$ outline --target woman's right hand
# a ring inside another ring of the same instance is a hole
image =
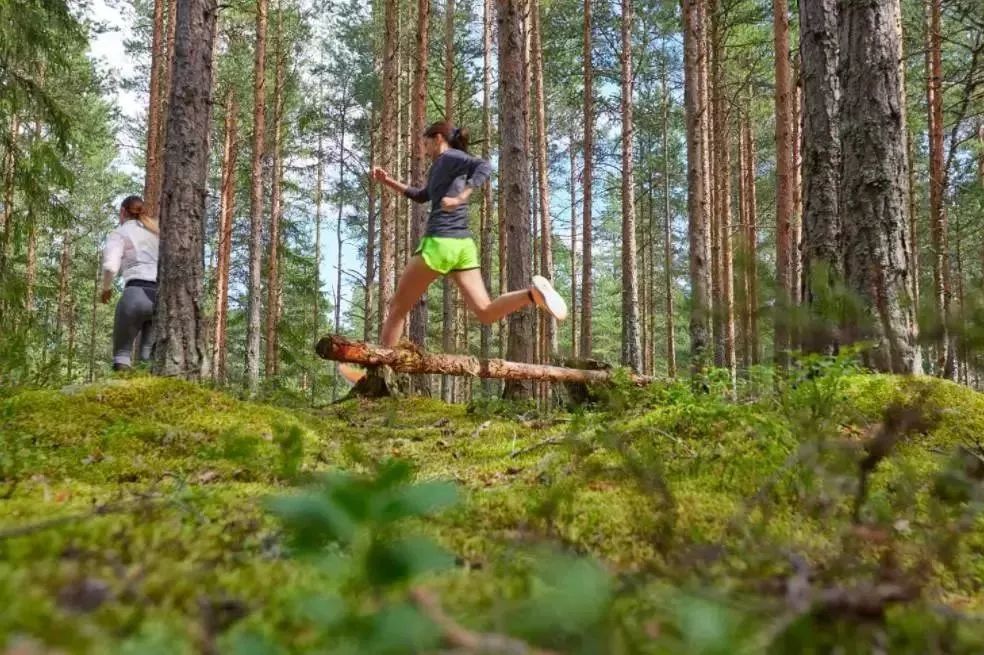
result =
[[[102,304],[108,304],[111,298],[112,293],[112,289],[103,289],[101,295],[101,300]]]
[[[374,179],[381,182],[385,182],[389,177],[387,173],[383,168],[379,167],[373,167],[372,171],[372,175]]]

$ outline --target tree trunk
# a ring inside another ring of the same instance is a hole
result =
[[[790,327],[788,319],[789,308],[792,302],[792,282],[791,223],[793,211],[792,104],[794,100],[789,57],[789,16],[787,0],[773,0],[775,68],[776,172],[776,257],[777,299],[776,303],[774,352],[777,364],[787,366],[790,346]]]
[[[799,66],[795,64],[793,68],[792,136],[792,196],[790,259],[790,276],[791,300],[794,306],[799,306],[802,302],[802,280],[803,274],[801,249],[803,232],[802,215],[803,208],[802,185],[802,95]],[[791,338],[791,347],[800,348],[799,324]]]
[[[444,119],[453,125],[454,119],[454,84],[455,42],[454,25],[455,11],[454,0],[446,0],[445,12],[444,93]],[[454,352],[455,338],[455,323],[454,319],[455,299],[455,289],[448,276],[442,278],[442,347],[445,353]],[[453,377],[445,376],[441,378],[441,393],[443,402],[455,402],[455,387],[457,382]]]
[[[263,174],[263,160],[265,141],[265,108],[266,104],[265,79],[266,37],[268,0],[256,0],[256,35],[253,77],[253,128],[251,150],[251,182],[248,303],[246,357],[246,379],[248,392],[252,395],[256,392],[259,380],[262,290]]]
[[[499,38],[499,68],[500,128],[501,144],[500,180],[503,196],[500,207],[510,252],[507,263],[507,283],[510,290],[519,290],[529,286],[531,253],[529,214],[530,190],[528,151],[526,147],[526,129],[528,118],[522,85],[523,77],[523,59],[515,55],[524,49],[522,8],[518,0],[497,0],[497,22]],[[534,331],[533,309],[528,307],[509,315],[507,358],[528,363],[533,357],[533,345],[530,337]],[[504,397],[515,399],[531,398],[532,386],[528,381],[511,380],[505,384]]]
[[[662,112],[663,196],[664,204],[664,246],[665,300],[667,355],[667,374],[671,379],[676,377],[676,359],[673,290],[673,261],[672,238],[672,223],[670,189],[669,123],[670,98],[668,86],[668,72],[667,54],[664,46],[661,82]]]
[[[165,73],[164,31],[167,27],[164,15],[165,0],[154,0],[151,53],[151,67],[150,72],[145,177],[144,186],[144,200],[156,215],[157,202],[159,198],[159,181],[161,173],[160,149],[159,144],[161,133],[162,89]]]
[[[642,350],[640,338],[636,232],[633,138],[633,107],[632,32],[633,10],[631,0],[621,0],[621,119],[622,123],[621,138],[622,162],[621,188],[622,214],[622,344],[621,363],[637,372],[642,370]]]
[[[312,322],[315,340],[321,332],[322,318],[322,284],[320,273],[322,259],[321,236],[324,168],[324,158],[323,135],[322,131],[319,127],[318,133],[314,197],[315,227],[315,257],[313,275],[313,283],[314,293],[312,305]],[[317,376],[312,376],[310,381],[311,405],[314,407],[318,392]],[[332,396],[335,400],[336,384],[337,370],[333,371]],[[319,101],[323,96],[323,89],[319,86]],[[334,331],[339,332],[339,326],[334,326]]]
[[[323,338],[317,345],[317,351],[321,358],[367,366],[387,366],[397,372],[441,374],[457,376],[506,379],[508,388],[512,384],[533,380],[548,382],[604,383],[611,381],[612,372],[604,370],[587,370],[510,361],[499,359],[481,359],[462,355],[432,354],[408,348],[391,349],[360,342],[351,341],[336,335]],[[653,382],[653,378],[631,374],[630,379],[635,385],[644,385]]]
[[[418,0],[417,8],[416,45],[416,55],[412,94],[411,151],[411,172],[410,177],[417,185],[423,181],[426,165],[423,141],[420,136],[426,128],[427,81],[429,65],[429,40],[430,4],[429,0]],[[412,309],[409,322],[409,340],[422,348],[426,346],[427,332],[427,294],[425,293]],[[426,208],[423,204],[411,203],[412,218],[410,240],[414,249],[423,237],[427,218]],[[414,391],[420,394],[430,394],[430,378],[413,378],[411,383]]]
[[[8,261],[13,227],[12,221],[14,210],[15,177],[17,162],[17,153],[16,149],[20,128],[19,117],[15,114],[11,117],[10,140],[11,147],[6,152],[4,162],[4,191],[2,221],[0,225],[0,274],[4,273]]]
[[[483,131],[482,158],[489,162],[492,136],[491,103],[492,67],[491,69],[493,7],[492,0],[483,0]],[[481,241],[481,266],[483,281],[487,289],[491,289],[492,245],[492,219],[493,215],[491,182],[487,181],[482,190],[481,223],[480,237]],[[491,339],[491,326],[484,323],[481,327],[481,338],[480,351],[482,359],[490,357]],[[483,380],[483,393],[490,394],[492,390],[491,384]]]
[[[575,140],[572,133],[570,144],[570,220],[571,231],[570,252],[571,290],[569,319],[571,328],[571,359],[578,359],[578,335],[577,310],[578,304],[577,287],[577,270],[578,266],[577,255],[577,212],[576,193],[577,189]]]
[[[69,286],[72,259],[71,246],[71,238],[69,230],[64,230],[62,240],[62,248],[59,263],[58,290],[57,302],[56,331],[59,341],[63,338],[64,329],[69,320],[68,308],[70,303]]]
[[[92,297],[92,303],[90,317],[89,365],[88,376],[87,381],[91,383],[95,380],[96,356],[97,312],[99,301],[101,280],[102,276],[101,253],[97,250],[94,257],[94,269]]]
[[[758,328],[758,262],[757,247],[758,243],[757,228],[756,157],[755,141],[750,113],[745,115],[745,125],[747,149],[746,154],[746,194],[749,219],[746,239],[748,250],[748,279],[749,283],[748,306],[750,321],[750,332],[751,362],[753,366],[760,362],[760,342]],[[751,107],[751,99],[749,99],[749,110]]]
[[[548,175],[547,128],[544,86],[541,9],[539,0],[531,0],[532,50],[534,102],[536,122],[536,161],[538,187],[540,230],[540,274],[549,279],[554,279],[554,267],[552,249],[552,221],[550,210]],[[549,361],[557,351],[557,327],[556,320],[546,312],[540,312],[542,342],[541,346],[545,361]]]
[[[395,143],[394,134],[396,127],[397,63],[396,58],[399,35],[396,29],[398,6],[397,0],[386,0],[384,12],[384,40],[381,118],[379,152],[380,165],[385,169],[392,172],[394,164]],[[395,196],[390,193],[383,193],[379,199],[381,206],[379,284],[379,329],[381,329],[394,292],[395,280]]]
[[[839,182],[841,160],[839,124],[840,82],[838,76],[838,0],[819,0],[799,4],[801,37],[800,52],[803,95],[803,197],[805,201],[803,216],[803,241],[804,303],[811,305],[811,318],[804,337],[804,346],[807,352],[833,354],[837,349],[836,317],[829,315],[833,308],[824,304],[825,294],[843,275],[840,243]]]
[[[278,374],[279,364],[278,330],[279,326],[280,264],[280,225],[282,220],[283,156],[284,62],[282,30],[282,18],[283,12],[278,3],[275,33],[276,39],[275,85],[273,103],[273,149],[269,246],[267,261],[267,304],[265,376],[270,379]]]
[[[939,359],[937,364],[940,374],[947,379],[954,379],[954,350],[948,324],[950,315],[951,290],[947,216],[943,200],[947,182],[944,168],[942,99],[941,26],[942,0],[927,0],[929,21],[927,39],[927,98],[929,129],[930,179],[930,221],[933,251],[934,296],[937,315],[940,321]]]
[[[365,340],[370,340],[373,326],[377,324],[372,318],[373,300],[373,286],[376,272],[375,255],[377,207],[376,186],[370,175],[367,181],[368,195],[368,211],[365,280],[364,335]],[[369,166],[370,172],[377,163],[376,114],[374,108],[370,114],[369,137],[370,137]]]
[[[917,331],[910,297],[905,245],[907,189],[905,135],[900,106],[902,99],[898,67],[901,51],[898,0],[882,0],[872,3],[848,3],[842,6],[840,29],[842,99],[841,114],[841,134],[842,170],[840,201],[844,243],[846,280],[874,313],[875,320],[868,323],[865,316],[858,316],[854,324],[848,326],[848,334],[855,340],[865,338],[873,340],[877,346],[866,354],[867,363],[877,370],[904,373],[920,372],[921,365],[916,341]]]
[[[583,144],[584,166],[582,171],[583,205],[581,299],[580,357],[590,358],[593,352],[592,337],[593,272],[592,267],[592,205],[594,130],[594,105],[592,39],[592,0],[584,0],[583,40],[584,108],[584,135]]]
[[[919,313],[920,310],[920,253],[918,233],[918,214],[916,196],[915,159],[911,129],[906,129],[907,153],[909,181],[909,245],[912,295],[913,305]]]
[[[749,228],[748,194],[746,187],[746,170],[747,146],[745,130],[745,117],[748,107],[740,107],[739,111],[738,124],[738,149],[737,194],[740,227],[738,231],[738,260],[739,266],[736,289],[737,319],[740,327],[739,340],[740,368],[747,373],[751,365],[749,287],[748,236]]]
[[[715,0],[713,19],[714,26],[713,55],[713,113],[715,125],[713,142],[715,154],[714,158],[715,202],[716,223],[718,227],[717,240],[719,244],[719,286],[717,296],[720,306],[716,312],[720,319],[721,334],[717,337],[722,353],[721,365],[728,370],[734,384],[736,372],[733,267],[731,232],[732,213],[731,208],[730,113],[725,104],[725,49],[726,29],[722,24],[720,0]]]
[[[235,195],[236,165],[238,155],[236,117],[237,108],[233,92],[229,89],[226,100],[225,135],[223,154],[221,189],[221,203],[217,255],[215,324],[214,329],[213,380],[220,385],[226,381],[226,363],[227,355],[226,342],[228,315],[228,297]]]
[[[345,142],[348,99],[343,96],[341,103],[341,109],[339,119],[339,194],[336,224],[336,272],[334,304],[334,331],[341,331],[342,275],[343,224],[344,216],[344,199],[346,163],[345,158]],[[332,386],[332,399],[336,400],[337,385]]]
[[[683,0],[684,40],[685,105],[687,133],[688,197],[691,299],[690,329],[693,371],[700,374],[706,367],[711,334],[710,298],[711,276],[708,258],[710,248],[708,229],[708,212],[703,163],[704,140],[706,133],[706,110],[700,90],[700,81],[702,62],[706,53],[704,24],[702,19],[701,0]]]
[[[202,301],[203,289],[203,230],[207,184],[212,75],[212,53],[218,7],[215,0],[189,0],[179,5],[175,21],[181,25],[176,34],[173,81],[170,108],[167,117],[167,132],[161,202],[161,252],[159,268],[160,285],[155,316],[156,345],[155,350],[155,370],[159,374],[199,379],[203,368],[205,339]]]

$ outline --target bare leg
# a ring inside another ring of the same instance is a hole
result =
[[[480,321],[485,324],[495,323],[507,315],[523,308],[533,303],[528,289],[509,292],[497,297],[494,301],[490,299],[479,270],[473,269],[451,273],[452,278],[459,288],[468,306]]]
[[[397,344],[402,333],[404,322],[416,302],[423,294],[431,283],[440,275],[428,267],[422,258],[418,255],[411,259],[401,275],[393,298],[388,306],[388,313],[381,332],[380,338],[381,344],[385,347],[392,347]]]

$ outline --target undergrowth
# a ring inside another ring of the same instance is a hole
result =
[[[726,375],[710,374],[697,388],[688,381],[635,388],[626,379],[593,393],[595,406],[571,413],[538,413],[533,407],[483,401],[466,408],[426,399],[351,401],[317,410],[248,403],[191,384],[141,376],[89,386],[3,393],[0,404],[0,645],[95,653],[433,653],[443,646],[464,652],[664,653],[857,652],[927,653],[980,652],[984,647],[983,503],[984,499],[984,398],[946,381],[864,374],[849,356],[805,359],[782,381],[763,367],[736,387]]]

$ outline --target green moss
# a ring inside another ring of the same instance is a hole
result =
[[[658,575],[619,600],[619,620],[629,627],[625,640],[641,639],[669,592],[712,581],[720,589],[760,589],[762,577],[786,575],[789,567],[777,553],[796,552],[819,564],[833,559],[843,546],[857,466],[858,440],[891,402],[914,395],[912,383],[888,376],[849,375],[818,395],[804,385],[784,395],[740,403],[694,394],[680,384],[653,390],[644,400],[611,413],[520,420],[504,409],[451,407],[432,399],[349,401],[321,410],[290,410],[244,401],[182,381],[141,377],[57,391],[33,390],[0,396],[0,497],[0,531],[52,519],[71,519],[57,526],[0,540],[0,644],[21,633],[70,652],[197,652],[204,634],[203,603],[228,597],[241,603],[247,616],[223,636],[223,645],[264,635],[300,653],[312,637],[294,606],[305,594],[337,592],[342,584],[332,571],[287,558],[278,528],[263,510],[263,499],[284,490],[290,479],[323,469],[365,469],[370,461],[395,457],[414,461],[421,479],[453,479],[464,488],[460,506],[420,526],[460,558],[457,570],[429,580],[452,613],[473,625],[503,630],[509,604],[530,592],[530,544],[547,541],[600,558],[612,571]],[[927,397],[941,418],[931,432],[908,439],[874,472],[863,516],[882,524],[904,519],[919,536],[897,556],[917,562],[932,520],[952,520],[964,507],[943,506],[931,496],[932,479],[948,462],[943,453],[984,433],[984,397],[954,384],[931,380]],[[955,565],[941,567],[930,585],[932,600],[964,610],[984,608],[984,526],[979,526],[958,544]],[[70,593],[89,580],[106,594],[95,607],[80,610]],[[819,437],[802,426],[821,425],[837,430],[825,451],[811,449]],[[891,618],[900,643],[917,639],[904,626],[913,616],[902,611]],[[763,617],[775,610],[774,599],[757,591]],[[825,411],[837,419],[832,428],[815,418]],[[816,407],[817,397],[832,398],[833,407]],[[725,555],[703,561],[708,547]],[[659,615],[670,626],[678,618]]]

